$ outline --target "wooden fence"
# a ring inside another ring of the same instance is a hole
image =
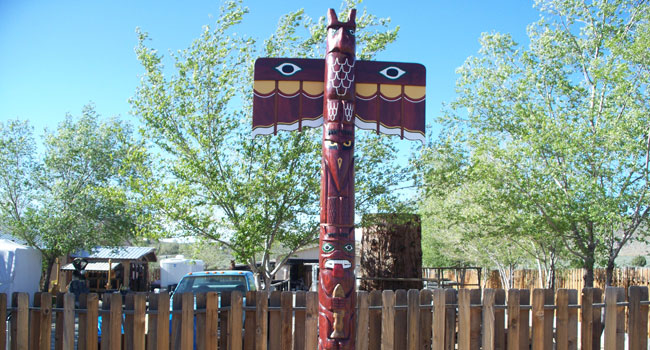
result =
[[[497,270],[483,270],[485,275],[480,279],[477,270],[470,269],[466,270],[459,270],[452,268],[447,268],[442,272],[441,277],[458,285],[465,286],[468,288],[478,288],[479,280],[482,288],[501,288],[501,279]],[[614,269],[612,286],[627,288],[630,286],[646,286],[650,287],[650,268],[645,267],[641,268],[627,267]],[[556,271],[556,289],[573,289],[582,290],[584,286],[583,278],[585,271],[584,269],[561,269]],[[539,270],[531,269],[519,269],[513,271],[513,287],[519,289],[529,289],[540,288]],[[596,268],[594,271],[594,288],[606,288],[606,271],[602,268]],[[437,268],[423,268],[423,278],[437,278]]]
[[[357,294],[357,317],[358,333],[355,349],[364,350],[422,349],[441,350],[483,350],[506,349],[510,350],[593,349],[648,349],[648,287],[630,287],[627,297],[622,288],[609,287],[604,293],[599,289],[584,289],[579,300],[578,290],[543,290],[514,289],[507,292],[499,289],[460,289],[410,290],[361,292]],[[82,295],[76,308],[73,294],[61,294],[54,298],[48,293],[36,294],[33,307],[29,307],[27,294],[17,292],[12,299],[13,307],[7,308],[7,296],[0,293],[0,318],[10,313],[10,349],[60,349],[69,350],[120,349],[149,350],[192,349],[195,343],[197,349],[252,350],[313,350],[317,349],[318,300],[314,292],[248,292],[244,298],[239,292],[221,295],[221,305],[217,293],[176,295],[173,299],[173,311],[169,312],[170,299],[167,294],[103,294],[101,300],[96,294]],[[8,337],[5,327],[0,327],[0,345]],[[601,312],[604,308],[605,318],[601,323]],[[98,327],[98,315],[102,321]]]

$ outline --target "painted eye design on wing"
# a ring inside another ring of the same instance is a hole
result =
[[[354,250],[354,246],[351,244],[347,244],[344,246],[344,250],[349,253],[350,252],[352,252]]]
[[[322,247],[322,251],[325,253],[329,253],[333,251],[335,248],[333,244],[327,242],[325,243],[324,243]]]
[[[275,67],[276,70],[281,74],[285,76],[289,76],[293,75],[303,69],[292,63],[285,62]]]
[[[393,80],[397,79],[406,73],[406,72],[399,68],[394,66],[389,66],[379,72],[381,74],[387,78]]]

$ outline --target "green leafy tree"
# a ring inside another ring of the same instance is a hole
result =
[[[275,33],[260,46],[251,38],[234,33],[248,11],[238,2],[229,2],[223,7],[214,27],[205,27],[203,34],[186,49],[171,55],[174,65],[172,72],[163,66],[163,57],[147,45],[148,35],[139,31],[139,43],[135,51],[145,71],[142,83],[131,101],[134,112],[142,121],[146,136],[162,150],[161,157],[164,163],[157,178],[152,180],[152,187],[157,188],[155,201],[166,216],[172,231],[196,237],[228,247],[237,260],[247,264],[267,286],[277,271],[295,251],[317,239],[320,184],[320,130],[307,129],[302,132],[281,133],[273,137],[251,137],[252,64],[257,56],[281,56],[324,57],[325,19],[314,21],[301,10],[288,14],[281,18]],[[360,133],[361,140],[357,143],[357,210],[363,211],[383,203],[395,203],[393,190],[405,174],[394,162],[396,150],[389,138]],[[397,29],[387,29],[388,20],[376,18],[364,11],[357,19],[357,49],[359,58],[368,59],[396,38]],[[283,250],[272,269],[272,251]],[[347,3],[344,13],[356,3]]]
[[[648,195],[648,173],[650,142],[650,107],[648,103],[650,8],[646,1],[595,1],[589,2],[549,0],[535,2],[542,15],[539,21],[529,26],[530,45],[522,48],[508,34],[482,34],[479,55],[469,58],[459,70],[457,85],[458,98],[451,106],[452,111],[442,119],[446,129],[456,134],[461,143],[459,147],[468,168],[492,169],[481,174],[496,193],[485,193],[508,204],[514,212],[537,216],[536,221],[544,225],[541,231],[561,238],[567,248],[585,268],[585,286],[593,286],[593,269],[598,260],[607,266],[607,283],[611,283],[614,261],[621,249],[632,240],[642,238],[646,233],[638,229],[647,220],[650,207]]]
[[[42,252],[44,272],[42,279],[43,290],[48,290],[51,268],[57,258],[82,249],[88,250],[98,245],[116,246],[142,233],[152,213],[143,208],[137,195],[131,189],[139,183],[146,163],[146,154],[140,144],[134,140],[129,126],[115,119],[101,121],[92,106],[86,106],[78,119],[68,115],[55,132],[46,134],[43,158],[37,158],[32,130],[26,122],[10,121],[0,127],[0,197],[2,201],[0,220],[2,229]]]

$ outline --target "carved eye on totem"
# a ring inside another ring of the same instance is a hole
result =
[[[393,80],[397,79],[406,73],[406,72],[399,68],[394,66],[389,66],[379,72],[381,74],[387,78]]]
[[[281,74],[285,76],[289,76],[293,75],[303,69],[292,63],[285,62],[275,67],[276,70]]]
[[[322,245],[322,249],[323,253],[331,253],[335,248],[333,244],[327,242]]]
[[[325,143],[326,148],[331,149],[338,149],[338,143],[333,141],[326,140]]]
[[[349,29],[347,30],[350,35],[354,36],[355,34],[355,30],[353,29]]]
[[[349,140],[343,143],[343,149],[348,149],[352,148],[353,142],[354,141]]]
[[[347,244],[343,247],[346,252],[350,253],[354,251],[354,246],[351,244]]]
[[[335,35],[339,28],[329,28],[328,31],[329,36],[333,37]]]

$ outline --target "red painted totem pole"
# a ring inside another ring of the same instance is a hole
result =
[[[355,299],[354,178],[354,143],[356,127],[424,142],[425,92],[425,68],[418,64],[386,62],[355,61],[355,10],[351,11],[347,22],[340,22],[331,8],[328,13],[326,60],[316,59],[260,58],[256,61],[254,78],[253,135],[274,134],[279,130],[300,130],[304,127],[317,127],[323,124],[320,232],[319,283],[319,349],[354,349],[356,331]]]

